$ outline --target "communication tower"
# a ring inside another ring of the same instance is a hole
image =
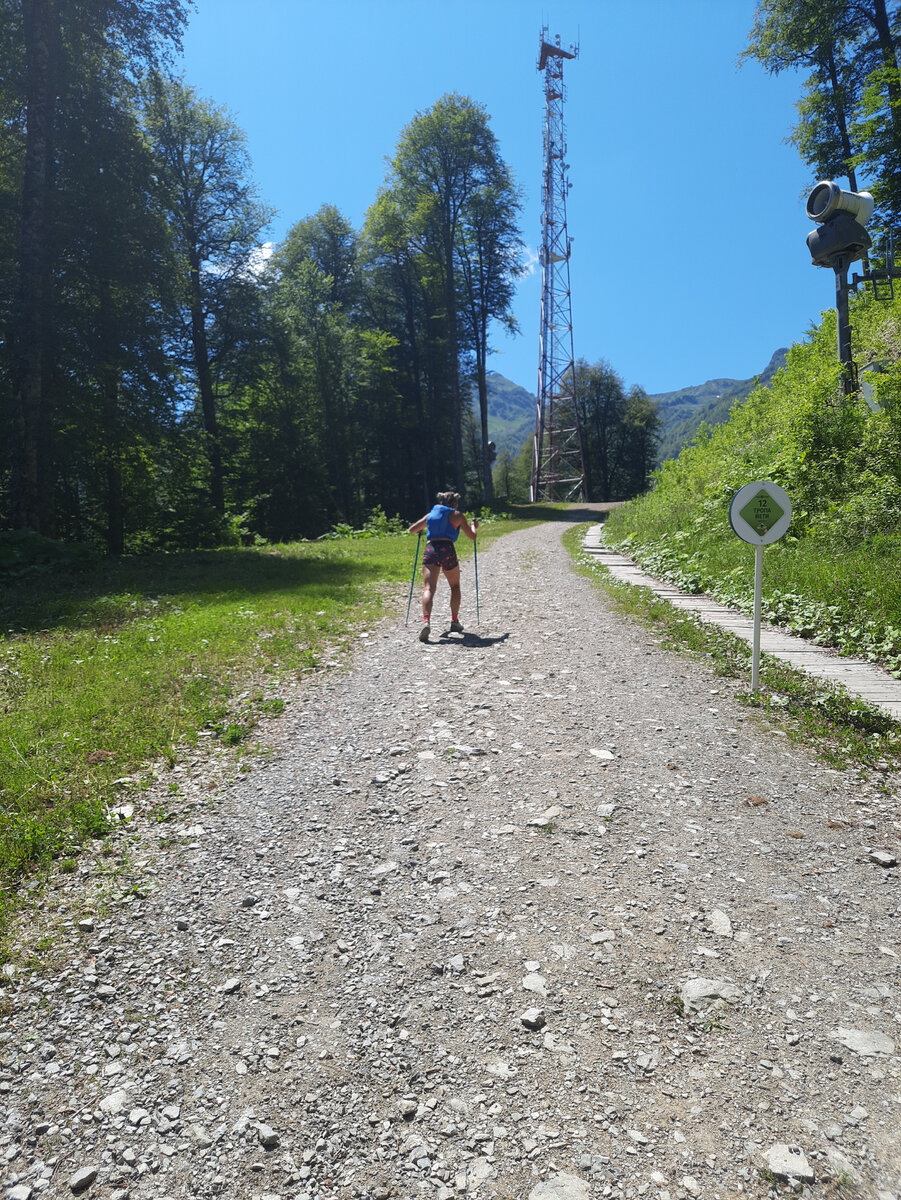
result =
[[[545,74],[545,107],[542,239],[540,259],[542,272],[541,311],[538,387],[531,481],[531,501],[584,499],[585,470],[580,424],[574,397],[574,362],[570,278],[571,239],[567,230],[566,199],[569,188],[563,110],[565,95],[563,80],[563,62],[578,57],[578,45],[563,49],[559,35],[549,42],[547,26],[542,29],[538,69]]]

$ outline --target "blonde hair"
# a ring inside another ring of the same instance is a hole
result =
[[[436,494],[438,503],[457,510],[461,501],[461,497],[459,493],[449,491]]]

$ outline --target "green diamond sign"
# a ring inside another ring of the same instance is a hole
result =
[[[784,489],[770,481],[756,481],[743,486],[733,497],[729,512],[729,520],[733,530],[739,538],[749,543],[760,546],[776,541],[784,535],[790,523],[792,507],[790,499]]]
[[[740,516],[761,536],[767,534],[784,515],[784,511],[768,491],[761,489],[740,511]]]

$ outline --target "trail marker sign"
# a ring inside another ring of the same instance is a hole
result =
[[[781,538],[790,524],[792,508],[788,495],[780,486],[768,481],[755,481],[744,486],[733,496],[729,511],[730,525],[737,536],[755,547],[754,611],[753,625],[752,692],[758,689],[759,673],[762,587],[762,547]]]
[[[791,502],[786,492],[780,486],[768,481],[756,481],[742,487],[734,496],[730,505],[729,515],[730,525],[738,537],[751,544],[760,546],[772,543],[782,537],[788,528],[791,518]]]

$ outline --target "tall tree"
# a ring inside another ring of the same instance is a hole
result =
[[[859,148],[852,143],[851,126],[863,83],[859,58],[854,52],[862,18],[846,0],[760,0],[743,58],[755,58],[770,74],[779,74],[788,69],[809,69],[811,73],[806,82],[806,92],[799,104],[800,119],[792,133],[792,140],[805,160],[820,178],[847,175],[852,190],[857,190],[855,156]]]
[[[182,0],[11,0],[3,17],[18,30],[23,48],[21,82],[24,99],[24,134],[16,260],[16,300],[6,339],[11,393],[11,444],[10,521],[16,526],[52,533],[54,477],[52,453],[53,404],[47,388],[49,319],[47,306],[52,303],[54,266],[60,246],[55,223],[65,201],[57,192],[56,166],[61,150],[58,140],[59,113],[66,108],[73,85],[87,63],[102,55],[115,64],[121,76],[135,77],[143,68],[156,65],[176,46],[187,14]]]
[[[576,363],[574,397],[578,406],[585,450],[586,490],[589,500],[596,501],[630,498],[640,493],[647,485],[655,457],[655,450],[660,421],[656,406],[641,388],[635,386],[627,392],[622,379],[605,360],[591,364],[581,359]]]
[[[515,220],[520,207],[520,198],[508,170],[498,157],[494,166],[493,177],[474,193],[459,226],[458,257],[462,289],[462,314],[475,362],[475,378],[480,418],[479,459],[483,499],[490,503],[493,498],[492,466],[489,451],[488,416],[487,361],[490,350],[489,334],[492,320],[498,321],[512,334],[518,327],[511,311],[515,279],[525,269],[519,265],[523,243]]]
[[[101,522],[109,553],[121,554],[125,548],[127,510],[137,511],[129,499],[125,477],[138,445],[154,442],[156,428],[171,421],[173,395],[168,383],[171,365],[163,352],[173,292],[169,282],[174,268],[163,214],[155,200],[154,165],[129,94],[107,61],[99,57],[93,68],[84,72],[72,105],[60,116],[60,131],[68,145],[78,145],[78,151],[59,156],[56,170],[67,204],[57,223],[64,237],[54,277],[53,328],[54,363],[46,380],[62,420],[57,436],[60,460],[65,462],[70,480],[79,480],[83,512],[91,511],[91,536],[97,536]]]
[[[883,221],[896,224],[901,218],[901,74],[898,61],[899,23],[899,4],[888,7],[885,0],[853,0],[852,6],[862,21],[862,32],[859,50],[867,71],[855,132],[861,144],[860,160],[874,179],[873,190]]]
[[[431,265],[440,287],[443,302],[455,475],[462,483],[464,467],[462,408],[461,352],[467,347],[461,320],[461,261],[465,256],[472,269],[473,295],[479,295],[488,318],[507,316],[509,298],[497,277],[492,287],[477,288],[478,273],[471,256],[488,249],[486,210],[479,218],[477,209],[493,201],[505,207],[506,216],[496,226],[497,254],[493,256],[495,277],[501,268],[500,246],[517,238],[512,221],[518,202],[500,153],[485,108],[469,98],[455,93],[442,96],[428,111],[418,114],[403,131],[394,156],[387,184],[403,216],[408,236],[415,248]],[[515,270],[515,260],[507,262],[507,271]],[[484,236],[476,239],[475,231],[480,225]]]
[[[431,260],[417,248],[410,236],[407,220],[396,193],[384,188],[367,213],[362,246],[365,269],[364,311],[367,324],[384,330],[395,338],[394,379],[401,400],[392,444],[403,456],[402,476],[409,482],[402,510],[413,513],[429,506],[434,495],[453,476],[454,440],[447,396],[448,359],[444,331],[442,290]]]
[[[225,511],[224,474],[209,330],[230,283],[248,272],[261,235],[271,218],[271,211],[261,204],[247,178],[249,163],[245,136],[225,110],[204,100],[182,81],[156,76],[148,99],[145,117],[157,160],[173,233],[185,265],[183,284],[195,379],[206,439],[206,448],[210,469],[210,501],[220,515]]]
[[[882,0],[759,0],[748,46],[742,57],[756,59],[774,75],[786,69],[810,69],[799,106],[800,118],[791,139],[819,178],[846,175],[852,190],[858,190],[858,172],[874,192],[882,219],[888,224],[901,218],[901,74],[898,61],[899,5]]]
[[[305,261],[311,261],[321,275],[329,279],[329,303],[340,305],[345,314],[351,315],[357,312],[361,298],[360,248],[358,234],[335,205],[325,204],[315,214],[296,223],[290,230],[276,253],[275,264],[282,279],[288,277]]]

